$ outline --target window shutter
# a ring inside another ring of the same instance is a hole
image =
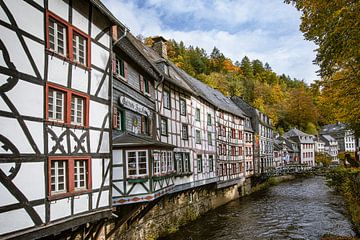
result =
[[[127,81],[128,79],[128,66],[127,62],[124,61],[124,76]]]
[[[144,79],[142,75],[140,73],[139,78],[140,91],[143,93],[144,93]]]
[[[114,105],[113,110],[113,128],[116,129],[120,126],[117,125],[119,124],[118,121],[118,112],[116,107]]]
[[[117,58],[113,57],[112,62],[112,71],[115,76],[116,74],[116,59]]]

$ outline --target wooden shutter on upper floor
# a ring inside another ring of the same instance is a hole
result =
[[[113,109],[113,127],[114,129],[118,129],[119,128],[118,115],[118,111],[116,106],[114,106]]]
[[[139,75],[139,82],[140,90],[143,94],[144,92],[144,79],[142,75],[140,73]]]
[[[128,66],[127,62],[124,61],[124,74],[125,80],[128,80]]]

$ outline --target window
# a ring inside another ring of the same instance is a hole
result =
[[[198,108],[196,108],[195,113],[195,119],[196,121],[200,121],[200,109]]]
[[[207,115],[207,125],[210,125],[208,126],[212,125],[211,115],[209,112]]]
[[[212,133],[210,132],[207,133],[208,141],[208,145],[211,146],[213,145],[212,138]]]
[[[233,127],[231,130],[231,136],[234,140],[236,137],[236,131]]]
[[[231,155],[234,156],[236,155],[236,147],[235,146],[231,146]]]
[[[197,172],[199,173],[203,171],[202,160],[202,156],[203,155],[199,154],[197,156]]]
[[[54,84],[48,83],[46,87],[46,109],[46,119],[49,121],[54,122],[74,125],[88,127],[88,114],[89,98],[87,95],[80,93],[76,93],[73,91],[63,87],[58,86]]]
[[[176,152],[178,153],[174,153],[176,162],[176,167],[177,173],[190,173],[190,154],[188,153],[182,152],[184,153]]]
[[[209,172],[213,172],[214,170],[214,159],[213,155],[209,155]]]
[[[80,125],[84,125],[84,99],[75,95],[72,95],[71,106],[71,123],[73,124]]]
[[[240,130],[238,130],[238,137],[241,141],[243,138],[243,132]]]
[[[200,130],[196,130],[195,139],[196,144],[201,144],[201,134]]]
[[[126,155],[127,169],[128,177],[139,176],[146,176],[147,174],[148,159],[147,155],[148,155],[147,151],[126,151]]]
[[[55,89],[50,88],[48,92],[48,118],[49,120],[54,121],[65,122],[65,93],[61,91],[59,91]]]
[[[90,67],[90,36],[75,27],[56,15],[48,11],[47,12],[47,34],[47,41],[46,45],[48,50],[70,60],[72,62],[80,64],[81,66]]]
[[[161,167],[160,169],[161,163],[161,152],[155,152],[154,150],[153,157],[154,167],[153,165],[154,170],[153,170],[155,175],[160,174],[161,172]]]
[[[150,94],[150,85],[149,80],[145,78],[144,81],[144,90],[145,94]]]
[[[182,139],[184,140],[188,140],[188,125],[186,124],[182,124]]]
[[[67,30],[66,26],[58,22],[55,19],[51,18],[49,20],[48,35],[49,33],[49,48],[55,52],[66,57],[67,51]]]
[[[171,108],[170,97],[170,92],[166,90],[164,90],[163,93],[163,104],[164,108],[170,109]]]
[[[147,117],[142,115],[141,118],[141,134],[145,134],[150,135],[150,119]]]
[[[121,78],[126,79],[125,68],[125,62],[120,58],[116,57],[113,64],[114,65],[113,68],[114,74],[116,77],[120,77]]]
[[[82,36],[76,33],[74,33],[73,36],[73,60],[83,65],[86,65],[87,59],[86,53],[87,39]]]
[[[186,101],[184,99],[180,99],[180,115],[185,116],[186,116]]]
[[[165,118],[161,118],[161,127],[160,132],[161,130],[161,135],[167,136],[168,134],[168,120]]]
[[[113,128],[118,130],[120,131],[124,131],[125,129],[125,112],[123,110],[115,108],[114,106],[113,115]]]
[[[87,181],[86,177],[87,177],[86,173],[87,169],[87,161],[85,160],[75,160],[74,165],[74,182],[75,190],[81,190],[86,189],[87,185]]]
[[[144,94],[149,96],[150,95],[150,91],[149,80],[145,78],[140,74],[139,75],[139,83],[140,91]]]
[[[64,157],[49,157],[49,189],[50,197],[65,197],[71,195],[75,193],[87,191],[91,188],[91,161],[89,157]]]
[[[62,193],[67,192],[67,169],[68,169],[67,165],[67,161],[63,160],[57,161],[57,160],[51,162],[51,193]]]

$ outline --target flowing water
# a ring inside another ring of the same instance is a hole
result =
[[[266,239],[319,239],[325,234],[329,234],[347,236],[356,236],[346,212],[342,196],[337,195],[326,185],[324,177],[311,177],[313,178],[300,179],[284,183],[229,203],[212,211],[209,212],[197,220],[179,229],[179,231],[163,239],[180,240],[201,240]]]

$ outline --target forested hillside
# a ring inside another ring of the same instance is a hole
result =
[[[246,57],[239,56],[240,61],[234,61],[226,57],[220,50],[215,47],[209,56],[204,49],[191,46],[185,46],[183,42],[177,42],[171,39],[168,44],[168,58],[189,74],[223,93],[228,96],[240,96],[246,101],[270,116],[275,126],[280,133],[286,131],[292,127],[296,127],[309,133],[316,134],[319,124],[331,121],[333,119],[323,119],[318,108],[319,96],[319,86],[315,83],[309,86],[300,80],[294,79],[284,74],[279,75],[273,71],[268,63],[264,63],[259,60]],[[149,38],[144,40],[147,45],[153,45]]]

